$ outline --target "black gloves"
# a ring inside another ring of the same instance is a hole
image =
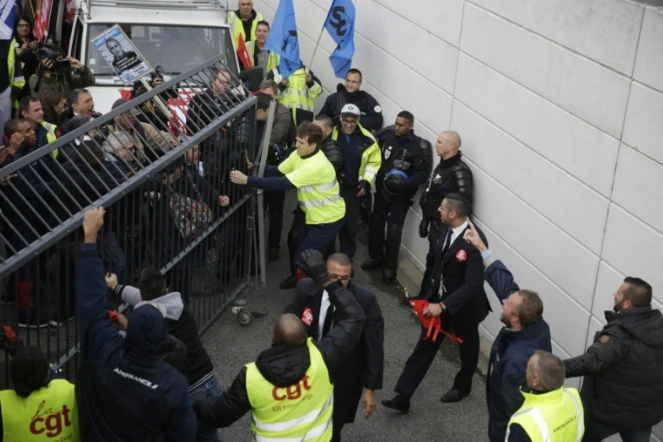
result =
[[[322,254],[316,250],[306,250],[302,253],[301,262],[301,267],[303,272],[308,276],[314,280],[316,284],[321,286],[330,280],[330,277],[327,271],[326,264]]]
[[[419,226],[419,235],[422,239],[427,237],[429,232],[430,222],[425,218],[423,218]]]

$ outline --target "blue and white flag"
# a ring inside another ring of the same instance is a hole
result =
[[[336,78],[345,78],[347,71],[351,68],[353,55],[355,50],[354,41],[354,29],[356,12],[352,0],[334,0],[331,6],[325,21],[325,28],[329,33],[331,37],[337,45],[329,58],[335,74]]]
[[[0,40],[11,40],[15,24],[16,16],[16,0],[0,0]]]
[[[280,55],[281,61],[279,68],[280,73],[284,79],[289,77],[293,72],[301,68],[302,64],[300,58],[295,13],[292,0],[281,0],[273,20],[269,35],[265,44],[266,49]]]

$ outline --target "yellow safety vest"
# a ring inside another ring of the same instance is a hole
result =
[[[56,132],[57,128],[58,127],[54,125],[45,121],[41,123],[41,126],[45,128],[47,132],[47,133],[46,137],[49,144],[54,142],[57,138]],[[53,157],[53,158],[57,158],[59,151],[58,149],[54,149],[51,153]]]
[[[562,388],[543,394],[534,394],[521,392],[525,398],[523,405],[511,418],[507,431],[506,440],[508,440],[511,424],[517,424],[521,426],[533,442],[581,442],[584,432],[584,415],[582,403],[577,390],[573,388]]]
[[[47,386],[36,391],[26,398],[19,397],[13,390],[0,391],[0,400],[2,411],[3,435],[3,441],[20,441],[24,442],[39,441],[59,441],[80,442],[79,426],[74,385],[65,380],[56,379],[51,381]]]
[[[362,152],[358,181],[364,180],[370,183],[372,189],[375,187],[375,181],[377,173],[381,167],[382,157],[380,148],[371,133],[360,125],[359,123],[358,126],[362,134],[372,140],[374,143]],[[332,140],[337,141],[339,133],[338,127],[334,127],[332,134]]]
[[[251,425],[255,442],[276,442],[286,440],[291,441],[328,442],[332,436],[333,386],[330,381],[328,370],[320,352],[313,343],[312,339],[308,337],[307,344],[310,355],[310,366],[301,380],[296,384],[285,387],[279,387],[272,384],[264,378],[254,363],[247,364],[246,379],[247,394],[252,408]]]
[[[293,121],[298,122],[297,117],[297,109],[314,112],[314,100],[321,94],[322,90],[321,85],[315,81],[310,89],[306,83],[306,74],[303,68],[292,73],[288,78],[289,82],[285,90],[280,93],[278,101],[291,110],[293,117]]]
[[[228,15],[228,23],[233,35],[233,39],[235,47],[237,50],[239,39],[239,35],[243,36],[245,42],[257,39],[256,36],[257,23],[264,20],[264,16],[260,13],[256,13],[256,17],[252,22],[250,38],[247,38],[244,30],[243,21],[236,15],[235,11],[230,11]]]
[[[268,62],[264,72],[265,79],[271,71],[276,68],[280,65],[280,55],[275,53],[271,51],[268,51]],[[255,50],[255,39],[246,44],[249,55],[253,62]]]
[[[306,224],[312,225],[332,223],[345,217],[345,202],[340,196],[340,189],[334,168],[322,151],[318,150],[315,154],[303,160],[295,151],[277,167],[297,189],[297,195],[300,206],[305,214]]]
[[[16,39],[12,39],[8,56],[7,60],[8,64],[8,75],[10,83],[10,87],[16,87],[22,89],[25,85],[25,79],[22,75],[18,77],[15,77],[16,65],[16,51],[17,43]],[[18,100],[13,100],[12,107],[17,110],[19,105]]]

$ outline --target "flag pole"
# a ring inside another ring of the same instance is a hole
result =
[[[328,17],[326,17],[322,27],[319,35],[317,39],[315,47],[311,58],[311,62],[306,66],[306,73],[308,74],[310,71],[310,67],[313,62],[316,53],[320,43],[323,34],[325,29],[325,25],[327,18]]]

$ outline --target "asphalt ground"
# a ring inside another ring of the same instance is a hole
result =
[[[471,395],[456,404],[442,404],[439,399],[451,386],[459,365],[457,346],[446,340],[438,357],[412,399],[410,412],[406,416],[384,407],[379,402],[394,396],[393,389],[405,363],[418,339],[420,328],[412,310],[402,305],[402,292],[395,286],[387,286],[381,282],[379,270],[368,273],[359,268],[367,256],[366,244],[360,240],[355,260],[354,282],[372,290],[378,299],[385,322],[385,360],[383,389],[375,393],[378,404],[374,414],[367,420],[362,417],[360,407],[354,424],[346,425],[343,431],[343,441],[482,441],[487,440],[487,413],[485,397],[485,379],[476,373]],[[276,319],[284,310],[294,295],[294,290],[280,290],[277,284],[288,275],[286,236],[291,220],[290,214],[297,202],[290,194],[286,204],[280,261],[268,262],[266,287],[254,281],[240,297],[248,302],[247,309],[257,315],[249,325],[242,326],[229,308],[203,336],[203,342],[209,353],[222,386],[229,386],[244,364],[254,361],[259,353],[270,346],[273,327]],[[225,442],[240,442],[252,440],[248,414],[228,428],[219,431]],[[360,230],[360,238],[366,234]]]

